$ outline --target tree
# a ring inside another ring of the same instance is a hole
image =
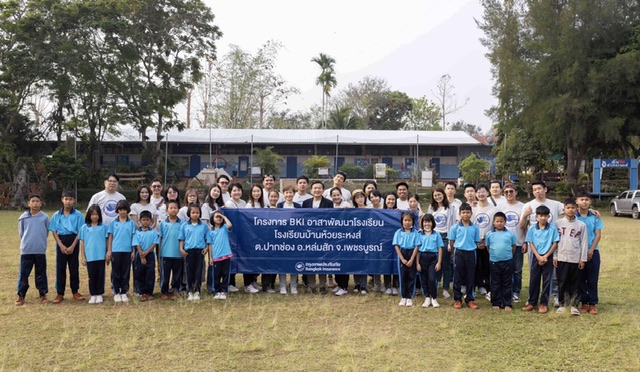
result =
[[[464,104],[458,104],[456,95],[453,91],[455,87],[451,82],[451,76],[447,74],[442,75],[437,84],[437,91],[432,93],[439,105],[442,125],[442,129],[446,131],[446,119],[447,115],[455,113],[465,106],[468,102],[470,98],[466,98]]]
[[[440,123],[440,116],[441,118],[440,108],[433,102],[423,96],[420,98],[411,98],[412,106],[412,110],[408,113],[404,130],[442,130]]]
[[[274,129],[309,129],[312,127],[311,114],[308,112],[292,112],[288,109],[280,111],[274,111],[269,117],[267,121],[267,127]]]
[[[83,157],[76,158],[73,152],[71,152],[67,146],[61,145],[56,148],[51,157],[47,157],[42,160],[46,172],[56,181],[60,188],[65,189],[72,189],[77,180],[81,180],[87,177],[87,170],[83,163],[84,163]]]
[[[358,117],[352,114],[351,108],[346,106],[340,106],[336,105],[334,110],[329,114],[328,128],[333,129],[362,129],[362,120]]]
[[[310,157],[310,158],[303,162],[303,173],[310,178],[318,178],[319,168],[329,168],[330,164],[329,160],[324,156],[320,156],[314,155]]]
[[[392,91],[387,93],[374,102],[374,108],[369,118],[369,129],[380,130],[399,130],[405,126],[407,116],[412,109],[412,101],[404,92],[396,91]]]
[[[375,108],[375,103],[383,100],[386,94],[388,94],[391,90],[387,82],[382,78],[370,76],[366,76],[356,84],[349,83],[346,89],[342,90],[339,94],[336,99],[340,104],[351,108],[353,113],[358,117],[362,119],[362,124],[363,128],[369,128],[369,120]]]
[[[318,64],[321,69],[321,73],[316,79],[316,85],[321,86],[322,90],[322,128],[326,128],[326,109],[327,101],[330,96],[330,92],[337,84],[337,79],[336,81],[334,66],[336,62],[335,59],[321,52],[318,57],[311,58],[311,61]]]
[[[471,124],[467,123],[463,120],[459,120],[450,125],[450,130],[453,131],[463,131],[467,133],[472,136],[481,135],[482,135],[482,128],[476,125]]]
[[[259,166],[263,175],[266,174],[279,175],[281,172],[281,165],[283,161],[282,157],[273,151],[273,146],[268,146],[263,149],[259,148],[255,148],[254,151],[256,155],[255,163]]]
[[[489,169],[489,162],[483,159],[479,158],[473,153],[459,163],[459,168],[462,173],[462,176],[465,182],[475,183],[479,182],[482,178],[482,174]]]

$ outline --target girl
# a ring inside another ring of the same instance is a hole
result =
[[[353,191],[351,200],[354,208],[366,208],[366,202],[367,198],[363,190],[361,189],[357,189]]]
[[[129,218],[130,210],[130,204],[125,200],[120,200],[116,205],[117,218],[108,225],[109,229],[109,238],[107,247],[107,251],[111,252],[112,270],[111,275],[112,285],[112,289],[114,293],[114,302],[129,302],[127,294],[129,287],[131,268],[134,257],[133,244],[133,239],[136,229],[136,224]]]
[[[354,274],[354,284],[355,282],[354,292],[359,292],[363,295],[367,294],[367,274]],[[364,191],[361,189],[355,189],[352,194],[352,203],[354,208],[366,208],[366,197]],[[340,278],[338,277],[343,275],[336,275],[336,281],[340,284]],[[347,284],[348,284],[348,275],[345,275]]]
[[[87,267],[87,273],[88,273],[90,297],[89,304],[95,304],[102,303],[105,285],[105,261],[107,265],[111,258],[111,252],[107,251],[108,231],[108,227],[102,223],[102,216],[100,206],[95,204],[88,208],[85,218],[85,223],[81,228],[79,234],[80,250],[80,254],[82,258],[82,264]]]
[[[440,234],[434,231],[436,223],[433,215],[427,213],[422,217],[420,225],[423,233],[421,237],[421,242],[419,248],[419,256],[417,266],[417,270],[420,274],[420,279],[425,300],[421,307],[427,308],[430,304],[435,308],[440,306],[436,299],[437,295],[437,285],[436,272],[439,272],[441,268],[443,247],[443,241]]]
[[[231,251],[228,232],[232,230],[232,224],[219,210],[213,213],[212,224],[213,229],[209,231],[208,245],[209,263],[213,268],[214,280],[213,278],[215,296],[214,294],[214,299],[226,300],[228,291],[230,272],[230,263],[233,255]]]
[[[397,196],[394,192],[390,192],[385,195],[384,200],[384,209],[397,209]]]
[[[428,209],[428,213],[434,216],[435,224],[433,229],[440,234],[444,247],[448,247],[448,231],[456,222],[456,212],[455,208],[451,206],[447,197],[444,189],[437,187],[432,191],[431,199],[431,203]],[[443,298],[447,299],[450,298],[449,290],[453,276],[453,265],[452,256],[448,249],[444,249],[441,256],[442,266],[442,270],[437,272],[437,284],[442,278]]]
[[[377,184],[375,181],[369,180],[371,181],[365,181],[363,188],[366,198],[366,202],[368,206],[371,206],[371,202],[369,197],[372,191],[377,190]]]
[[[288,185],[283,188],[283,194],[286,201],[278,203],[278,208],[301,208],[301,205],[293,201],[295,194],[295,189],[292,185]],[[282,273],[278,275],[280,286],[280,294],[287,295],[286,278],[287,274]],[[291,294],[298,294],[297,288],[298,280],[298,274],[290,274],[290,284]]]
[[[160,222],[159,227],[160,245],[161,269],[161,299],[177,299],[178,293],[182,285],[184,268],[184,258],[181,252],[178,238],[183,222],[177,217],[179,210],[179,202],[176,200],[170,200],[165,203],[168,216],[166,220]],[[173,279],[170,287],[170,278]]]
[[[379,190],[373,190],[369,193],[369,197],[368,200],[372,209],[381,209],[383,208],[382,199],[383,201],[382,195]]]
[[[222,190],[220,186],[214,183],[210,188],[206,198],[203,204],[202,209],[203,214],[202,219],[210,225],[211,225],[210,220],[214,212],[224,207],[224,203],[222,194]]]
[[[187,213],[189,216],[189,221],[181,226],[179,237],[180,252],[183,257],[186,257],[186,269],[188,296],[188,301],[200,300],[200,291],[201,281],[204,263],[203,258],[206,253],[206,241],[209,230],[208,225],[200,221],[201,209],[198,204],[192,203],[187,208]]]
[[[401,213],[401,228],[396,231],[394,235],[392,244],[394,245],[398,258],[398,270],[400,275],[401,300],[398,306],[405,306],[409,307],[413,306],[413,299],[415,288],[416,266],[416,259],[419,245],[421,244],[420,235],[414,227],[415,217],[414,213],[409,211]]]
[[[330,196],[334,204],[334,208],[349,208],[350,204],[342,199],[342,192],[340,188],[336,187],[335,187],[330,190]]]
[[[178,216],[182,221],[187,222],[191,219],[188,213],[188,207],[192,204],[199,204],[199,199],[197,189],[191,188],[186,191],[184,199],[184,205],[179,211]]]
[[[150,198],[152,194],[150,187],[147,185],[140,185],[137,190],[137,196],[136,203],[131,205],[130,217],[138,228],[140,227],[139,214],[144,210],[149,211],[152,215],[151,229],[156,227],[157,221],[157,209],[155,205],[150,202]]]
[[[158,208],[158,225],[163,221],[167,219],[168,216],[167,211],[167,207],[166,203],[171,200],[174,200],[178,202],[178,210],[180,207],[180,198],[179,191],[175,185],[170,185],[165,191],[164,199],[164,203]]]
[[[411,193],[408,195],[409,211],[415,212],[419,215],[417,216],[422,217],[423,214],[420,208],[419,196],[416,194]]]
[[[398,275],[384,275],[383,278],[384,280],[385,294],[390,295],[398,295],[399,278]],[[397,209],[397,196],[394,192],[390,192],[385,195],[384,200],[384,209]]]
[[[268,195],[269,205],[268,204],[267,208],[276,208],[281,196],[279,192],[276,190],[271,190]]]
[[[230,194],[231,198],[225,203],[225,207],[228,208],[235,209],[246,208],[247,205],[245,201],[241,199],[243,192],[242,185],[239,183],[233,183],[229,186]]]
[[[251,186],[249,194],[249,199],[247,203],[247,208],[265,208],[263,192],[262,186],[255,184]]]

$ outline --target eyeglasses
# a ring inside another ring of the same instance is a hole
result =
[[[515,193],[515,190],[505,190],[504,193],[507,194]]]
[[[159,185],[153,185],[152,188],[160,188],[163,186]]]

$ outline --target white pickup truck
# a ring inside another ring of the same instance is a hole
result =
[[[635,219],[638,219],[640,216],[640,190],[628,190],[623,192],[619,195],[612,199],[610,205],[610,212],[612,216],[623,215],[621,214],[630,215]]]

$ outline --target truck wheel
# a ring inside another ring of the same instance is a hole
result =
[[[638,209],[637,205],[636,207],[635,205],[632,209],[632,218],[634,219],[638,219],[640,217]]]
[[[610,212],[611,216],[615,217],[615,216],[619,215],[618,214],[616,210],[615,204],[611,204],[610,207]]]

